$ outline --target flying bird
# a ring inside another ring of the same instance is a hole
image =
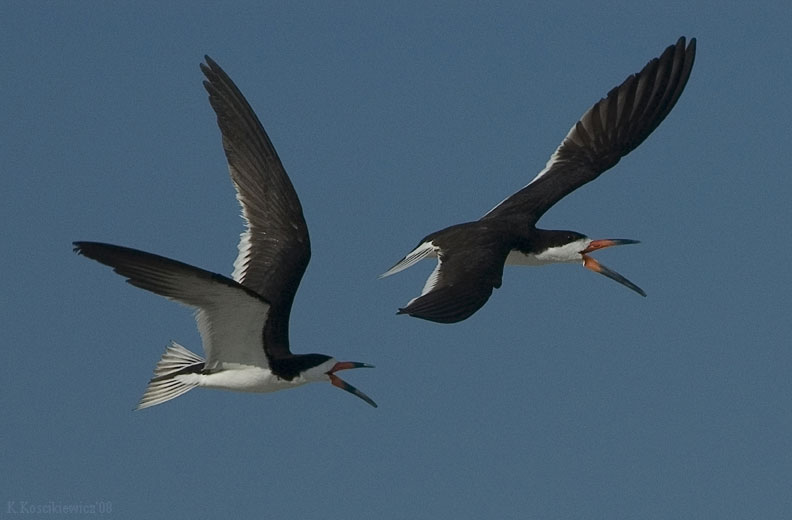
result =
[[[409,253],[380,277],[386,277],[399,272],[426,258],[437,258],[437,265],[427,280],[420,294],[397,312],[440,323],[459,322],[471,316],[487,302],[494,288],[501,287],[504,264],[535,266],[554,263],[579,263],[590,270],[608,277],[645,296],[644,291],[621,275],[598,263],[589,253],[606,247],[638,243],[627,239],[609,239],[595,240],[575,231],[538,229],[535,225],[542,215],[561,199],[581,186],[595,179],[643,142],[671,111],[686,85],[694,62],[696,42],[693,37],[687,46],[684,36],[636,74],[631,75],[590,108],[572,127],[546,164],[530,183],[501,202],[477,221],[454,225],[428,235]]]
[[[210,103],[216,114],[230,173],[246,225],[238,246],[238,253],[231,278],[161,256],[125,247],[95,242],[74,242],[76,252],[111,267],[131,284],[193,308],[203,345],[205,359],[174,342],[167,347],[137,408],[142,409],[166,402],[196,387],[246,392],[269,392],[296,387],[305,383],[327,381],[377,407],[372,399],[336,375],[337,371],[373,366],[365,363],[340,361],[326,354],[292,354],[289,343],[289,320],[293,299],[311,257],[309,235],[299,199],[273,145],[254,112],[238,88],[218,64],[205,55],[206,64],[201,64]]]

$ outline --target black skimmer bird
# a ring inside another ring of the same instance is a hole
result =
[[[414,249],[380,277],[386,277],[406,269],[424,258],[437,258],[438,262],[419,295],[397,313],[442,323],[454,323],[468,318],[486,303],[494,288],[501,287],[504,264],[539,265],[554,263],[580,263],[587,268],[610,278],[645,296],[642,290],[624,277],[599,263],[588,254],[601,248],[634,243],[638,241],[622,239],[593,240],[578,232],[539,229],[534,226],[542,215],[562,198],[581,186],[595,179],[644,141],[671,111],[687,83],[694,62],[696,43],[692,38],[687,46],[684,36],[636,74],[631,75],[590,108],[571,128],[542,171],[524,188],[508,197],[477,221],[455,225],[425,236]]]
[[[91,242],[74,242],[76,252],[111,267],[131,284],[194,308],[206,360],[174,342],[167,347],[137,408],[142,409],[168,401],[196,387],[202,387],[245,392],[269,392],[296,387],[305,383],[327,381],[377,407],[372,399],[335,375],[340,370],[373,366],[357,362],[341,362],[325,354],[292,354],[289,345],[289,318],[294,297],[310,258],[309,235],[299,199],[264,128],[240,91],[225,72],[207,56],[205,64],[201,64],[210,103],[216,113],[230,172],[246,225],[238,246],[239,251],[231,278],[151,253],[114,245]]]

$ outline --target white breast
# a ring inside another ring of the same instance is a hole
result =
[[[269,369],[253,366],[239,366],[207,374],[192,374],[200,378],[198,384],[203,387],[242,392],[267,393],[302,385],[309,382],[299,375],[290,381],[276,377]]]
[[[516,250],[512,250],[508,255],[505,263],[508,265],[517,265],[536,266],[557,263],[583,263],[583,258],[580,251],[584,251],[591,241],[591,239],[585,238],[561,246],[549,248],[538,254],[526,254]]]

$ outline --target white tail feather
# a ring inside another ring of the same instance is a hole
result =
[[[379,276],[379,278],[383,278],[399,272],[413,265],[424,258],[431,258],[437,256],[437,249],[432,242],[424,242],[418,246],[406,256],[387,271]]]
[[[198,365],[203,365],[204,359],[175,342],[171,342],[154,370],[154,376],[150,381],[142,398],[136,408],[138,410],[161,404],[185,393],[199,384]],[[197,372],[190,372],[184,370],[191,367],[195,367]]]

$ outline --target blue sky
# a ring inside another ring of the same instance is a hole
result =
[[[227,3],[10,2],[0,6],[3,79],[0,83],[2,191],[2,391],[0,512],[38,505],[111,504],[114,517],[384,518],[788,518],[792,507],[792,332],[789,255],[792,222],[790,5],[786,3],[671,2],[651,7],[632,2],[498,3],[239,2]],[[71,253],[72,240],[96,240],[137,247],[229,275],[242,223],[198,65],[205,53],[217,60],[241,88],[269,132],[302,200],[314,253],[292,312],[292,349],[373,363],[377,369],[348,372],[346,378],[379,402],[378,410],[327,384],[268,395],[246,395],[198,390],[151,410],[132,412],[164,347],[172,339],[200,352],[200,340],[189,310],[126,284],[108,269]],[[698,37],[698,56],[690,82],[673,112],[643,145],[601,178],[564,199],[540,221],[542,227],[578,230],[595,238],[618,237],[641,239],[640,245],[603,251],[596,257],[643,287],[647,299],[580,267],[506,268],[503,286],[473,318],[449,327],[393,314],[420,290],[433,265],[428,262],[382,281],[376,278],[430,231],[478,217],[534,177],[582,111],[682,35]]]

